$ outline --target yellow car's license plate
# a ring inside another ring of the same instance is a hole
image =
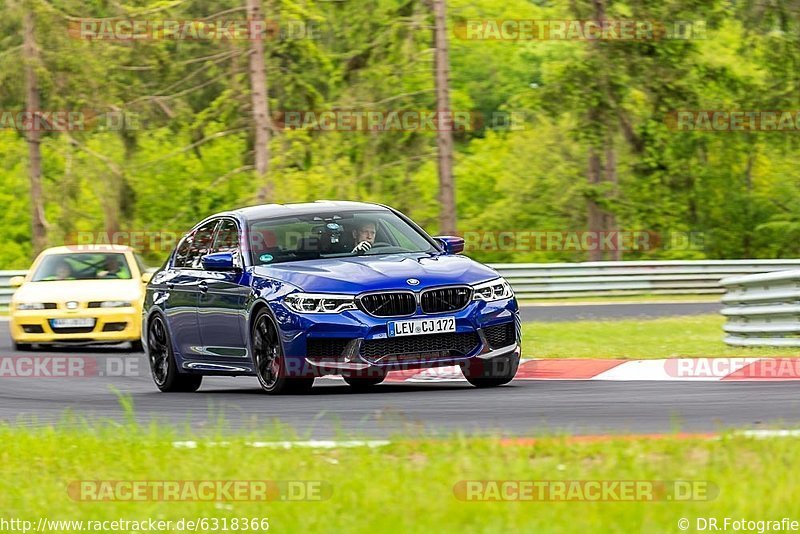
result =
[[[95,318],[66,318],[64,319],[52,319],[50,323],[52,327],[57,328],[70,328],[93,327],[95,323]]]

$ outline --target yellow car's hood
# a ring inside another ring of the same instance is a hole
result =
[[[59,303],[70,301],[82,302],[119,300],[124,301],[138,302],[143,296],[144,287],[140,280],[134,279],[130,280],[88,280],[64,281],[26,282],[13,295],[13,302],[18,303],[52,302]]]

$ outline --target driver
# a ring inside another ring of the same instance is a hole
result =
[[[126,274],[120,261],[116,255],[106,256],[104,263],[104,268],[97,273],[98,277],[103,278],[126,278]]]
[[[376,224],[372,221],[367,220],[361,222],[353,229],[352,234],[356,244],[351,253],[361,255],[367,253],[372,247],[375,241],[376,233]]]
[[[60,260],[55,269],[54,276],[55,280],[66,280],[74,278],[74,274],[72,269],[70,265],[64,260]]]

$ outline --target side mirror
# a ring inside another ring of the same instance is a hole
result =
[[[152,278],[153,274],[153,273],[146,272],[141,275],[141,279],[143,284],[145,284],[149,283]]]
[[[216,253],[208,254],[202,257],[201,261],[203,269],[209,271],[232,271],[236,270],[233,254],[229,252],[220,252]]]
[[[446,254],[457,254],[462,253],[465,247],[465,241],[463,238],[456,236],[438,236],[434,238],[442,245],[442,246]]]
[[[9,279],[9,286],[13,288],[15,288],[19,287],[24,283],[25,277],[23,276],[14,276]]]

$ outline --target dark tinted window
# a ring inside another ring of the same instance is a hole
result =
[[[214,235],[214,229],[220,220],[216,219],[203,225],[193,232],[186,236],[177,248],[173,266],[179,268],[197,269],[201,268],[201,258],[205,255],[211,252]]]
[[[372,246],[365,255],[435,252],[435,247],[418,231],[392,212],[380,210],[324,212],[309,215],[259,220],[250,223],[248,244],[253,264],[258,265],[323,258],[350,257],[362,254],[353,250],[360,241],[369,240]]]
[[[219,225],[213,247],[213,252],[237,252],[239,248],[239,238],[237,225],[234,220],[224,219]]]

